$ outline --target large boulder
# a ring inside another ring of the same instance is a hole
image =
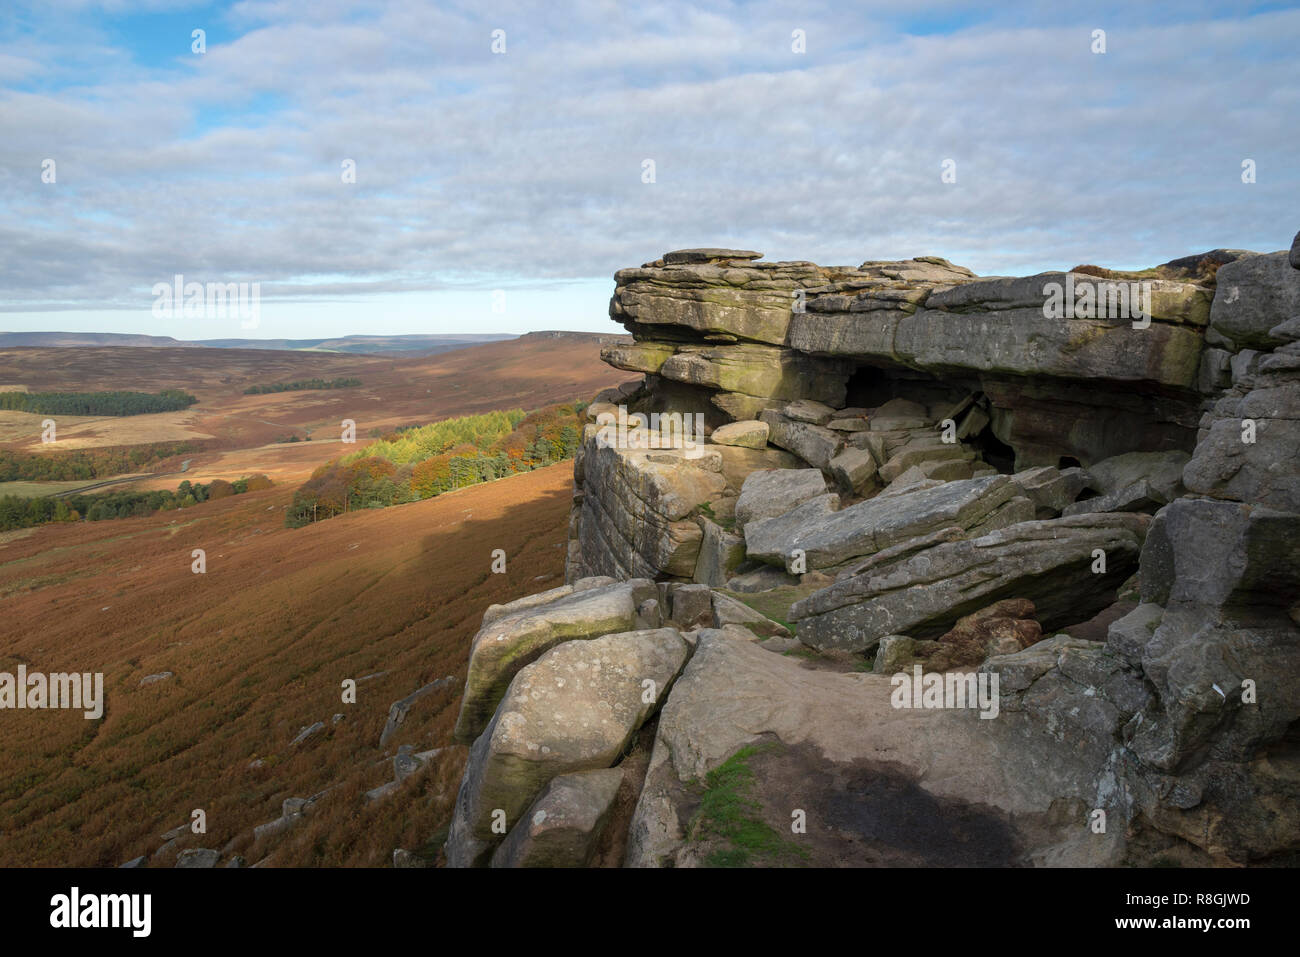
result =
[[[737,527],[742,529],[749,523],[778,516],[813,498],[821,496],[828,491],[824,475],[817,469],[764,469],[753,472],[744,480],[735,510]]]
[[[1183,473],[1183,482],[1190,491],[1216,498],[1256,503],[1300,513],[1300,390],[1300,357],[1279,351],[1264,358],[1257,373],[1225,394],[1208,415],[1197,446]]]
[[[1284,251],[1263,255],[1249,256],[1220,267],[1216,278],[1217,288],[1209,322],[1215,332],[1231,341],[1238,347],[1266,349],[1282,344],[1282,340],[1271,334],[1270,330],[1282,322],[1300,315],[1300,276],[1290,266],[1288,253]]]
[[[1139,552],[1150,517],[1140,514],[1107,513],[1016,524],[976,539],[944,542],[869,566],[793,604],[789,620],[797,623],[799,638],[811,647],[856,652],[870,651],[885,635],[937,636],[950,629],[957,619],[1002,598],[1017,597],[1032,601],[1044,630],[1087,620],[1114,601],[1117,588],[1137,569]]]
[[[766,423],[755,420],[742,420],[718,427],[711,435],[711,440],[717,444],[758,449],[765,449],[768,443],[769,427]]]
[[[1145,481],[1159,497],[1162,504],[1180,496],[1185,491],[1182,484],[1182,473],[1191,456],[1180,450],[1155,452],[1133,452],[1107,458],[1088,466],[1088,486],[1103,495],[1113,493]]]
[[[776,410],[765,410],[759,416],[770,427],[769,442],[792,452],[814,467],[823,470],[829,469],[832,459],[844,448],[844,436],[840,433],[822,426],[789,418]]]
[[[603,833],[624,774],[618,767],[560,775],[553,778],[493,854],[490,866],[518,868],[580,867],[589,865]]]
[[[1300,601],[1299,513],[1227,501],[1181,498],[1161,510],[1152,526],[1141,560],[1142,604],[1110,626],[1107,644],[1114,656],[1140,667],[1145,686],[1154,692],[1151,701],[1124,728],[1124,743],[1133,760],[1125,783],[1142,814],[1159,829],[1201,848],[1217,860],[1242,864],[1293,852],[1300,823],[1300,805],[1296,801],[1295,748],[1289,741],[1300,716]]]
[[[638,579],[562,594],[542,604],[525,598],[517,606],[499,606],[490,614],[471,643],[468,673],[455,733],[456,740],[469,744],[479,737],[509,685],[520,670],[557,645],[577,639],[591,639],[616,632],[624,632],[636,629],[638,606],[648,599],[657,599],[659,592],[652,581]]]
[[[445,850],[449,866],[483,866],[508,829],[515,827],[545,785],[560,774],[611,767],[623,753],[636,730],[655,711],[688,657],[689,647],[675,630],[666,628],[617,634],[561,644],[518,672],[484,732],[473,742]]]

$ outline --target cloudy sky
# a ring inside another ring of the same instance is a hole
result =
[[[1300,221],[1300,8],[1288,2],[1000,3],[995,13],[943,0],[876,2],[458,2],[291,0],[197,3],[174,0],[0,0],[0,329],[140,332],[191,339],[231,336],[301,337],[363,333],[517,332],[548,328],[618,331],[605,316],[613,272],[681,246],[749,247],[776,258],[843,264],[927,254],[944,256],[983,274],[1024,274],[1088,262],[1129,269],[1220,246],[1269,251],[1287,247]],[[155,319],[152,288],[179,273],[188,281],[261,283],[260,324],[250,332],[236,319]]]

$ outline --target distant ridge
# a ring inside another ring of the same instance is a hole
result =
[[[131,334],[51,331],[47,332],[0,332],[0,348],[23,347],[63,348],[74,347],[123,347],[249,349],[289,351],[320,351],[337,353],[370,354],[398,353],[409,356],[429,355],[484,343],[519,338],[513,334],[460,334],[356,335],[315,339],[250,339],[236,338],[201,340],[179,340],[172,337]]]

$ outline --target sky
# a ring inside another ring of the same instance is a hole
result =
[[[615,271],[684,247],[725,246],[832,265],[937,254],[985,275],[1023,275],[1085,263],[1136,269],[1212,248],[1285,249],[1300,226],[1300,12],[1294,3],[1149,2],[955,4],[944,0],[893,2],[455,2],[288,0],[198,3],[169,0],[0,0],[0,330],[130,332],[187,339],[572,330],[622,332],[606,315]],[[158,314],[159,287],[184,282],[258,284],[257,320]]]

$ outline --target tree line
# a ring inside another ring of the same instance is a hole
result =
[[[174,457],[202,452],[208,444],[185,441],[125,446],[112,446],[47,453],[33,453],[0,449],[0,481],[70,481],[110,477],[143,470]]]
[[[182,481],[175,491],[163,490],[139,491],[124,490],[104,493],[76,494],[64,497],[46,497],[26,498],[10,495],[0,496],[0,532],[55,522],[96,521],[145,516],[161,511],[187,508],[202,502],[272,487],[273,483],[265,474],[229,482],[218,478],[206,484]]]
[[[331,380],[316,378],[250,386],[244,390],[244,394],[250,395],[276,393],[289,391],[338,389],[358,387],[362,384],[359,378],[342,377]]]
[[[0,392],[0,409],[47,415],[126,416],[183,410],[197,402],[197,397],[178,389],[167,389],[155,394],[130,391],[74,392]]]
[[[454,418],[423,426],[392,431],[361,450],[321,466],[296,493],[286,516],[286,526],[298,527],[356,509],[384,507],[433,497],[446,491],[543,467],[572,457],[581,440],[585,402],[554,405],[528,414],[518,409]]]

